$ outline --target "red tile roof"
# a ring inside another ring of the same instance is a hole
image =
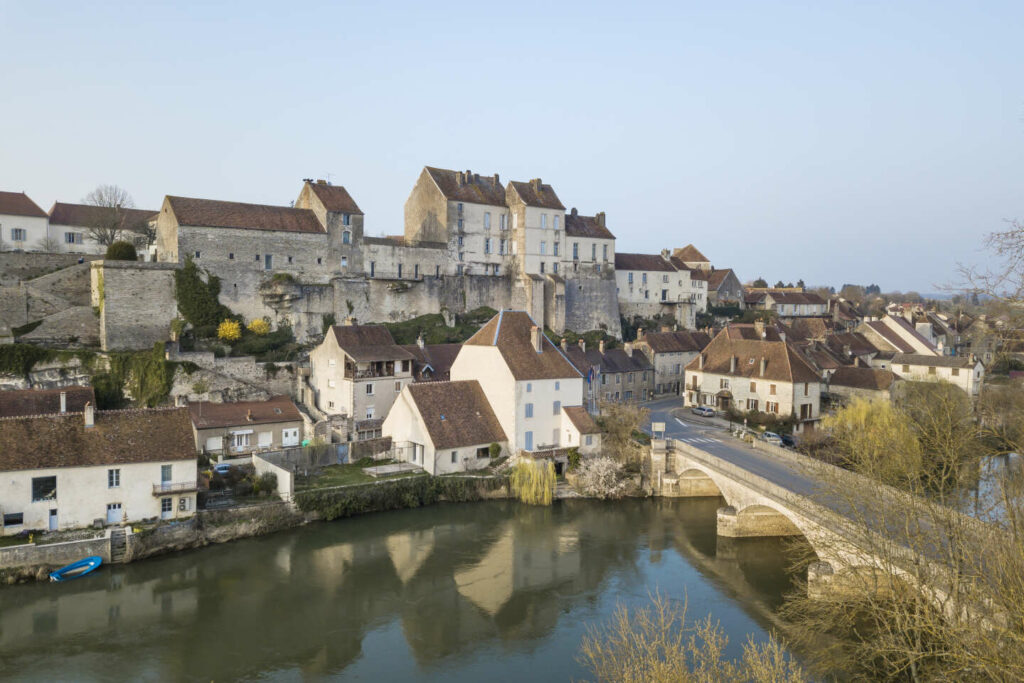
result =
[[[302,421],[302,417],[298,409],[289,397],[281,395],[262,401],[250,401],[229,403],[195,402],[188,405],[191,420],[196,429],[201,429],[238,426],[249,424],[266,424],[286,422]]]
[[[16,215],[20,216],[45,218],[48,215],[40,207],[23,192],[14,192],[0,191],[0,214],[5,215]]]
[[[675,256],[686,262],[710,262],[694,245],[690,244],[683,248],[678,248],[673,250],[673,256]]]
[[[342,186],[317,183],[310,183],[311,189],[325,207],[327,211],[363,215],[363,213],[346,189]]]
[[[535,324],[531,317],[524,311],[515,311],[503,310],[496,315],[468,340],[463,344],[471,346],[496,346],[516,380],[579,378],[581,374],[546,336],[541,334],[541,353],[536,351],[531,342],[531,332]]]
[[[686,365],[686,371],[701,371],[706,373],[789,382],[820,382],[820,375],[789,342],[765,340],[753,340],[741,335],[733,328],[744,327],[731,325],[718,334],[698,357]],[[761,359],[767,360],[764,376],[760,373]],[[732,373],[731,366],[734,356],[736,360],[736,370]],[[699,368],[702,355],[704,359],[703,369]]]
[[[466,381],[416,383],[408,385],[408,390],[428,432],[435,449],[443,449],[487,445],[508,440],[478,381]]]
[[[65,388],[14,390],[0,391],[0,417],[28,416],[60,413],[60,393],[66,393],[66,412],[81,413],[86,403],[96,404],[93,388],[88,386],[70,386]]]
[[[110,208],[79,204],[55,202],[50,211],[49,218],[49,224],[72,227],[89,227],[97,224],[103,219],[102,212],[114,210]],[[122,215],[121,228],[129,230],[145,224],[159,216],[159,211],[140,209],[120,209]]]
[[[464,172],[426,166],[425,170],[438,187],[447,200],[468,203],[483,204],[506,207],[506,192],[497,175],[491,176],[483,176],[468,171]]]
[[[338,346],[356,361],[397,360],[413,360],[414,356],[408,351],[396,344],[392,336],[386,327],[382,325],[335,325],[331,329]]]
[[[214,200],[167,196],[166,200],[180,225],[185,226],[230,228],[303,233],[325,233],[326,229],[319,221],[311,210],[269,205],[262,205]]]
[[[600,429],[595,422],[590,414],[581,406],[563,406],[562,410],[581,434],[589,434],[600,433]]]

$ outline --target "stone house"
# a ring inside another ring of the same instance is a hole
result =
[[[893,385],[900,379],[892,371],[857,365],[854,366],[842,366],[835,369],[828,378],[826,390],[833,403],[845,403],[856,397],[871,400],[880,400],[889,401],[892,397]]]
[[[657,315],[669,316],[684,326],[694,327],[697,305],[690,269],[681,263],[673,264],[666,249],[661,255],[626,253],[617,253],[615,263],[617,292],[620,311],[623,316],[629,318],[633,317],[652,318]]]
[[[228,457],[242,455],[259,451],[269,451],[299,446],[304,438],[304,421],[297,407],[287,396],[276,396],[264,401],[249,401],[229,403],[197,402],[189,403],[188,407],[197,451]]]
[[[577,449],[581,455],[588,456],[600,454],[601,448],[601,431],[588,411],[581,406],[571,406],[564,409],[564,413],[568,419],[564,422],[565,437],[564,442],[567,447]]]
[[[864,335],[879,351],[884,352],[919,354],[935,356],[940,355],[938,350],[928,339],[923,336],[901,316],[886,315],[880,318],[866,318],[857,326],[856,331]]]
[[[514,236],[512,254],[518,263],[522,274],[531,275],[558,274],[562,253],[565,208],[551,186],[538,178],[525,182],[511,181],[506,188],[506,202],[510,211]]]
[[[739,304],[743,303],[744,292],[741,281],[730,267],[722,269],[713,269],[707,273],[708,281],[707,292],[709,303],[718,306],[734,303]]]
[[[0,418],[77,413],[83,413],[87,404],[95,406],[96,402],[93,388],[89,386],[70,386],[61,388],[49,389],[0,390]]]
[[[416,344],[401,346],[413,356],[413,382],[449,381],[451,366],[461,349],[462,345],[458,343],[432,344],[425,344],[423,338],[419,336]]]
[[[197,459],[188,412],[183,408],[96,412],[89,403],[81,413],[0,418],[0,533],[7,535],[27,530],[55,530],[85,527],[99,520],[109,525],[153,519],[175,519],[194,515],[197,487]]]
[[[107,248],[90,236],[90,227],[102,224],[103,212],[114,210],[89,205],[55,202],[49,212],[49,232],[59,251],[72,253],[103,254]],[[117,238],[134,243],[141,254],[148,245],[140,232],[156,225],[158,211],[139,209],[120,209],[120,233]]]
[[[353,420],[356,432],[364,436],[375,437],[383,419],[404,387],[413,381],[413,354],[395,343],[389,331],[382,325],[353,325],[331,326],[320,345],[309,352],[310,368],[309,385],[315,407],[328,416],[344,416]]]
[[[820,417],[821,378],[813,367],[792,344],[780,338],[778,333],[761,325],[735,325],[724,328],[685,369],[685,404],[689,406],[705,405],[741,413],[759,412],[781,416],[793,415],[797,421],[794,431],[798,433],[812,430]]]
[[[653,395],[679,395],[685,380],[685,369],[687,364],[710,343],[712,337],[706,332],[683,330],[671,330],[664,328],[659,332],[646,332],[642,329],[638,330],[635,347],[646,356],[652,365],[654,370],[653,385]]]
[[[825,316],[828,312],[828,302],[816,293],[799,291],[792,289],[756,289],[747,291],[744,298],[744,304],[747,309],[773,311],[779,318],[789,318],[811,316]]]
[[[566,436],[568,419],[564,408],[583,405],[583,377],[557,346],[552,343],[528,314],[522,311],[503,310],[466,341],[451,368],[452,381],[478,380],[507,438],[511,452],[534,456],[545,451],[563,459],[564,454],[553,452],[569,447]]]
[[[605,212],[599,212],[594,217],[580,215],[574,206],[565,217],[565,247],[562,254],[563,272],[567,274],[589,269],[596,273],[613,270],[615,262],[615,237],[607,227]]]
[[[654,367],[647,357],[628,342],[622,348],[606,349],[603,340],[599,343],[598,348],[587,350],[585,342],[581,339],[577,345],[569,345],[563,340],[562,349],[564,354],[585,379],[584,391],[586,404],[593,412],[599,402],[637,402],[649,400],[654,395]]]
[[[0,191],[0,250],[7,251],[17,250],[26,251],[41,251],[43,241],[49,237],[49,226],[47,213],[23,192]]]
[[[984,365],[974,357],[937,356],[924,354],[896,353],[891,360],[890,370],[902,379],[917,381],[946,381],[959,387],[973,399],[979,395],[984,379]]]
[[[401,459],[421,466],[429,474],[436,475],[481,469],[492,463],[491,444],[500,446],[494,457],[507,453],[507,438],[479,382],[472,380],[465,381],[414,383],[404,387],[384,421],[382,428],[383,436],[391,438],[392,447]]]
[[[710,260],[705,256],[692,244],[688,244],[686,247],[673,249],[672,257],[689,268],[706,272],[710,272],[712,268]]]

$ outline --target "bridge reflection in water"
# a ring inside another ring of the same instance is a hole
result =
[[[691,616],[716,615],[739,648],[747,632],[763,635],[784,592],[793,587],[781,539],[718,539],[716,514],[721,498],[616,502],[566,501],[547,509],[502,502],[441,506],[355,518],[104,570],[94,578],[57,586],[43,584],[0,589],[0,669],[7,676],[33,678],[60,677],[138,679],[231,679],[275,672],[292,676],[420,677],[450,680],[515,679],[533,665],[555,680],[586,675],[573,660],[586,624],[607,619],[618,602],[641,605],[655,588],[675,598],[689,597]]]

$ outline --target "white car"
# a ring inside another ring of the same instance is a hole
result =
[[[761,439],[767,442],[772,444],[782,446],[782,441],[781,437],[777,434],[773,432],[765,432],[761,435]]]
[[[692,409],[692,413],[699,416],[706,417],[713,417],[717,414],[713,408],[706,406],[697,406]]]

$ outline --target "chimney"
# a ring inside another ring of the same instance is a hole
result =
[[[327,182],[323,179],[317,179],[316,182],[317,185],[327,185]]]
[[[860,358],[856,356],[853,360],[853,367],[860,367]]]
[[[848,357],[852,355],[851,345],[843,345],[842,349],[844,356]]]
[[[595,217],[597,222],[600,227],[605,227],[606,223],[606,215],[603,211],[597,213]]]
[[[767,364],[767,358],[762,357],[760,361],[760,377],[764,377],[765,375]]]
[[[535,192],[539,192],[542,184],[542,180],[540,178],[530,179],[530,184]]]
[[[577,208],[576,207],[572,207],[571,210],[571,216],[576,217],[578,214]]]
[[[737,364],[737,357],[733,354],[730,358],[730,373],[735,375]]]
[[[765,324],[763,320],[755,320],[754,325],[755,332],[759,338],[763,339],[766,337]]]
[[[60,394],[60,413],[63,414],[67,412],[67,393],[63,390]]]
[[[644,332],[643,328],[638,328],[637,331],[637,338],[636,336],[637,341],[639,341],[643,340],[644,336]]]
[[[585,353],[586,349],[586,343],[584,339],[580,338],[578,341],[578,345],[581,350]]]
[[[494,177],[494,183],[495,185],[500,186],[500,181],[499,174],[495,173],[493,177]]]
[[[602,338],[599,342],[599,353],[604,354],[605,352],[605,342]]]
[[[84,424],[86,428],[90,428],[94,426],[94,408],[90,401],[85,403],[84,410]]]
[[[246,421],[248,422],[252,422],[253,420],[252,410],[248,408],[246,416]]]
[[[461,171],[457,172],[456,177],[457,185],[461,186],[465,184],[465,174]]]
[[[541,353],[543,348],[542,345],[543,341],[542,340],[543,335],[541,329],[535,325],[531,327],[531,343],[536,353]]]
[[[567,339],[563,337],[561,341],[560,345],[564,353],[567,351],[568,344]]]
[[[699,353],[701,354],[698,354],[698,369],[703,370],[704,368],[704,364],[705,358],[703,353]]]
[[[634,348],[632,342],[628,342],[624,344],[624,350],[628,357],[632,358]]]
[[[421,349],[424,349],[425,345],[425,343],[421,332],[420,332],[417,337],[416,342],[417,346]]]

